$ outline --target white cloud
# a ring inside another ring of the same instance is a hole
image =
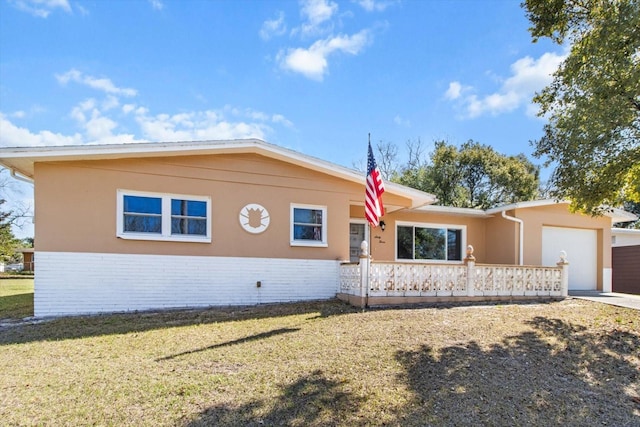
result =
[[[450,100],[454,100],[459,98],[461,95],[462,89],[462,85],[457,81],[452,81],[454,82],[450,82],[448,90],[445,93],[445,98]]]
[[[338,4],[330,0],[300,0],[300,12],[303,22],[299,27],[293,29],[291,33],[293,35],[299,34],[306,37],[311,36],[317,36],[330,33],[333,29],[333,23],[332,19],[337,13],[339,8]]]
[[[116,96],[110,95],[108,95],[104,101],[102,103],[102,109],[105,110],[110,110],[115,108],[119,106],[120,104],[119,100]]]
[[[546,53],[536,60],[528,56],[518,60],[511,65],[511,76],[504,81],[499,89],[494,93],[479,97],[474,93],[474,87],[464,86],[459,82],[455,81],[451,82],[444,96],[449,100],[458,102],[463,111],[466,118],[475,118],[487,114],[496,115],[512,111],[527,103],[527,114],[535,115],[530,103],[534,93],[549,84],[553,79],[552,75],[567,56],[554,53]]]
[[[66,135],[49,131],[32,132],[28,129],[16,126],[4,115],[0,112],[0,146],[8,147],[27,146],[46,146],[129,143],[147,141],[179,141],[254,138],[265,139],[268,133],[273,132],[272,125],[281,125],[292,128],[294,124],[281,114],[270,114],[250,109],[243,109],[227,106],[219,110],[212,110],[185,112],[174,114],[161,113],[151,116],[148,109],[130,104],[126,104],[121,109],[109,111],[123,112],[126,116],[132,114],[138,129],[139,136],[128,132],[117,132],[123,125],[117,117],[108,116],[101,108],[102,104],[94,99],[88,99],[79,103],[71,110],[70,115],[82,130],[72,135]]]
[[[410,120],[402,118],[400,115],[396,115],[393,120],[396,125],[404,127],[411,127],[411,123]]]
[[[165,6],[162,0],[148,0],[154,10],[162,10]]]
[[[120,142],[131,142],[132,135],[114,135],[113,131],[118,127],[118,123],[110,117],[103,115],[103,112],[113,109],[111,97],[107,97],[107,100],[100,104],[94,99],[88,99],[80,103],[72,109],[70,115],[78,124],[83,129],[84,135],[84,140],[93,143],[108,143],[117,139],[124,139]]]
[[[272,20],[268,20],[264,22],[259,33],[260,37],[264,40],[268,40],[275,36],[279,36],[284,35],[287,29],[285,22],[285,17],[284,12],[280,11],[275,19]]]
[[[294,127],[293,123],[284,116],[280,114],[273,114],[271,118],[272,122],[278,124],[282,124],[287,127],[292,128]]]
[[[321,81],[328,70],[328,66],[327,57],[334,52],[342,52],[354,55],[358,54],[366,45],[370,40],[370,34],[368,30],[363,30],[351,36],[339,36],[317,41],[311,45],[308,49],[301,48],[289,49],[286,54],[281,51],[278,56],[281,67],[302,74],[308,78],[315,80]]]
[[[82,144],[82,139],[81,135],[77,133],[73,135],[64,135],[46,130],[45,131],[33,132],[25,128],[16,126],[3,115],[5,114],[0,113],[0,146],[5,147],[38,146],[50,146],[71,145]]]
[[[102,91],[109,94],[119,95],[129,97],[137,96],[137,92],[135,89],[127,88],[118,88],[109,78],[96,78],[92,76],[86,75],[76,69],[72,69],[63,74],[56,75],[56,78],[60,84],[66,85],[70,81],[87,86],[94,89]]]
[[[134,104],[126,104],[122,106],[122,111],[124,114],[128,114],[136,109],[136,105]]]
[[[301,0],[301,14],[308,22],[302,26],[308,30],[302,32],[311,32],[321,24],[331,19],[334,14],[338,11],[338,4],[329,0]]]
[[[8,0],[10,5],[11,4],[18,9],[28,13],[36,17],[47,18],[55,9],[60,9],[68,13],[72,13],[72,10],[68,0]]]
[[[19,118],[24,116],[25,112],[16,112],[7,117],[1,114],[0,143],[5,146],[103,144],[148,141],[167,141],[212,139],[265,138],[266,134],[272,131],[271,125],[293,127],[292,123],[285,117],[279,114],[269,114],[248,108],[238,108],[226,105],[221,110],[190,111],[173,114],[163,113],[152,115],[146,107],[139,106],[134,103],[126,103],[121,106],[120,96],[136,96],[137,90],[117,87],[109,78],[95,78],[72,68],[68,72],[55,76],[62,86],[74,81],[105,93],[103,98],[88,98],[81,101],[71,108],[69,115],[75,122],[80,131],[71,136],[45,131],[35,133],[15,125],[8,118]]]
[[[173,115],[165,114],[159,114],[155,116],[150,116],[145,113],[138,114],[136,119],[144,136],[150,140],[159,141],[183,141],[217,139],[263,138],[270,129],[264,122],[229,121],[225,118],[223,112],[213,111],[197,111],[199,112],[182,113]]]
[[[383,11],[394,4],[399,2],[397,0],[353,0],[361,6],[365,10],[369,12],[379,12]]]
[[[86,122],[85,126],[86,136],[91,141],[101,141],[114,137],[112,132],[118,125],[116,122],[107,117],[102,116],[96,109],[92,113],[91,118]]]

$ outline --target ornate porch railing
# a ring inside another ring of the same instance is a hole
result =
[[[363,255],[358,263],[343,263],[340,268],[340,294],[362,297],[487,297],[496,296],[500,297],[523,296],[561,297],[568,295],[568,264],[564,253],[560,255],[560,260],[556,267],[476,264],[472,246],[468,248],[464,264],[450,264],[391,262],[372,262],[363,244]]]

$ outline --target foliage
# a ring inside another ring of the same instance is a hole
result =
[[[20,241],[16,239],[11,229],[12,225],[13,213],[12,211],[4,211],[0,210],[0,259],[2,262],[11,260],[15,257],[17,248],[18,248]],[[7,201],[3,199],[0,199],[0,208]]]
[[[542,138],[535,142],[535,156],[546,156],[548,164],[556,165],[551,177],[555,197],[571,200],[573,208],[594,214],[600,213],[603,206],[619,206],[624,199],[640,202],[640,2],[636,0],[526,0],[523,5],[532,24],[530,31],[535,42],[542,37],[548,37],[558,44],[568,41],[571,45],[569,54],[554,76],[553,82],[536,95],[534,100],[540,107],[539,115],[548,119]]]
[[[416,167],[407,166],[393,178],[396,182],[434,194],[441,205],[449,206],[486,209],[497,205],[534,199],[538,196],[539,176],[538,168],[534,165],[522,154],[515,156],[502,155],[489,146],[470,140],[459,148],[444,141],[436,142],[429,164],[421,164]]]
[[[11,191],[13,181],[5,175],[6,169],[0,168],[0,262],[18,262],[21,258],[21,254],[16,252],[16,249],[22,246],[33,247],[33,239],[29,238],[22,241],[15,237],[13,231],[13,227],[21,227],[26,219],[30,216],[30,207],[21,204],[12,199],[11,208],[7,209],[8,202],[13,191]]]

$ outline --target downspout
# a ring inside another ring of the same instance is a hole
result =
[[[524,228],[524,224],[523,220],[515,217],[506,215],[506,211],[502,211],[502,217],[508,220],[519,223],[519,265],[523,265],[523,253],[524,245],[523,247]]]
[[[14,169],[10,169],[10,173],[13,178],[30,184],[33,184],[33,179],[28,178],[23,176],[18,175]]]

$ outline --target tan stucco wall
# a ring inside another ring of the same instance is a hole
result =
[[[383,233],[380,228],[372,229],[370,252],[375,260],[386,261],[395,260],[395,233],[397,221],[438,224],[463,225],[467,227],[466,244],[474,246],[477,263],[504,264],[519,264],[519,224],[504,218],[499,213],[487,218],[477,218],[444,214],[424,213],[401,210],[396,212],[386,214],[383,218],[386,223],[386,229]],[[570,213],[566,204],[559,204],[546,206],[523,208],[507,212],[508,215],[524,220],[524,252],[523,261],[525,265],[542,265],[542,226],[549,226],[593,229],[597,230],[598,248],[598,283],[602,283],[602,270],[611,267],[610,235],[610,219],[606,217],[594,217]],[[359,218],[363,216],[362,208],[351,207],[351,218]]]
[[[524,244],[525,248],[524,255],[524,264],[540,265],[542,261],[542,226],[550,226],[597,230],[598,258],[599,262],[598,269],[600,275],[603,268],[611,268],[611,219],[607,217],[593,217],[577,213],[571,215],[568,209],[568,204],[554,204],[554,205],[517,209],[511,213],[524,221]]]
[[[347,181],[285,162],[253,154],[228,154],[222,155],[70,162],[36,163],[35,168],[35,221],[36,239],[39,251],[259,257],[349,260],[349,219],[363,219],[364,185]],[[212,203],[212,243],[197,243],[124,240],[116,237],[117,189],[147,192],[211,197]],[[376,260],[395,261],[395,233],[397,221],[466,226],[466,245],[474,245],[477,263],[514,264],[518,263],[518,225],[501,217],[483,218],[402,210],[385,214],[386,230],[374,229],[370,237],[370,252]],[[596,229],[598,233],[598,272],[611,267],[610,233],[610,219],[606,217],[597,218],[569,213],[566,204],[515,209],[507,213],[524,220],[524,264],[539,265],[542,260],[542,226],[552,226]],[[291,247],[290,242],[290,203],[327,206],[328,247]],[[268,229],[262,234],[250,234],[241,228],[238,218],[240,210],[249,203],[262,204],[269,212],[271,221]],[[385,206],[409,206],[410,200],[387,192],[384,197]]]
[[[287,163],[257,155],[191,156],[166,158],[42,163],[35,164],[35,228],[39,251],[157,254],[217,256],[273,257],[315,259],[349,259],[349,207],[351,203],[361,203],[364,196],[364,186]],[[118,239],[116,235],[116,193],[118,189],[212,197],[212,243],[199,243],[142,241]],[[328,248],[290,247],[290,203],[321,205],[327,206]],[[271,221],[268,229],[261,234],[250,234],[241,228],[238,218],[240,210],[248,203],[262,204],[269,212]],[[409,203],[398,196],[392,196],[390,201],[397,203]]]
[[[401,221],[414,223],[437,224],[460,226],[466,226],[466,245],[470,244],[474,246],[477,262],[485,262],[485,230],[483,219],[440,214],[413,212],[406,210],[400,210],[395,212],[389,213],[382,218],[386,223],[385,232],[378,227],[372,230],[370,238],[370,253],[374,260],[381,261],[395,261],[396,257],[396,222]],[[364,214],[363,208],[357,207],[351,207],[351,218],[362,218]],[[466,246],[462,248],[464,258],[464,256]]]
[[[519,258],[518,254],[519,248],[519,235],[518,224],[512,221],[505,220],[498,214],[493,217],[485,219],[486,233],[485,262],[492,264],[518,264]]]

